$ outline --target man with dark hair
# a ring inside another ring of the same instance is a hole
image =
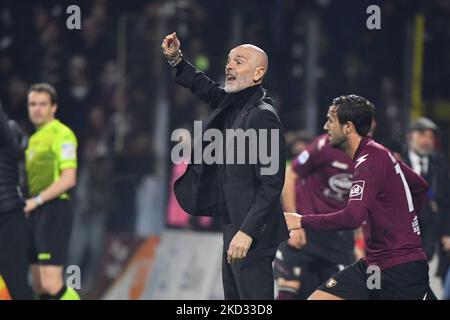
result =
[[[352,185],[347,206],[342,210],[327,214],[310,214],[284,213],[290,231],[300,228],[322,230],[341,230],[354,229],[362,225],[366,247],[366,257],[338,273],[323,284],[309,298],[314,300],[323,299],[337,300],[344,299],[425,299],[434,296],[429,286],[428,266],[425,254],[422,248],[417,213],[423,206],[428,186],[424,180],[407,166],[395,158],[389,150],[368,137],[374,112],[373,107],[365,98],[353,95],[336,97],[329,109],[324,129],[328,132],[331,145],[344,151],[354,162],[355,167]]]
[[[51,85],[43,83],[31,86],[28,92],[28,106],[29,118],[37,130],[30,138],[28,147],[26,151],[26,166],[29,198],[26,203],[25,211],[29,217],[32,230],[32,264],[33,284],[35,292],[42,299],[79,300],[79,296],[74,289],[65,286],[63,272],[72,224],[72,215],[69,192],[76,184],[77,154],[77,140],[71,129],[54,118],[57,108],[57,98],[56,91]]]
[[[19,188],[19,147],[21,138],[21,134],[20,130],[15,122],[8,120],[6,115],[3,111],[0,103],[0,217],[0,299],[24,299],[28,300],[33,299],[31,287],[28,284],[27,273],[28,275],[27,239],[26,220],[23,210],[25,203]]]
[[[354,242],[354,231],[327,231],[298,229],[291,231],[290,239],[279,246],[275,261],[274,268],[279,290],[277,300],[305,299],[325,280],[348,265],[355,261],[353,256]],[[295,158],[287,169],[285,183],[282,194],[283,207],[286,212],[333,212],[344,208],[347,202],[352,180],[353,164],[349,158],[341,151],[331,147],[327,135],[323,134],[317,137]]]
[[[361,230],[331,231],[298,229],[291,231],[290,239],[279,246],[274,267],[279,288],[278,299],[307,299],[318,286],[334,274],[355,261],[356,256],[361,257],[361,245],[357,240],[355,248],[355,238],[360,237]],[[353,161],[342,151],[332,147],[327,134],[322,134],[314,139],[292,162],[286,171],[286,177],[282,195],[283,205],[285,212],[303,212],[328,213],[343,209],[347,202],[352,182],[353,170]],[[374,117],[369,135],[372,136],[377,124]]]

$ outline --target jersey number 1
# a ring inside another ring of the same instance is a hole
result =
[[[412,197],[409,186],[407,182],[404,174],[401,168],[399,163],[398,162],[395,166],[395,170],[397,174],[399,174],[402,180],[406,195],[409,211],[410,212],[414,211],[414,207],[412,199]]]

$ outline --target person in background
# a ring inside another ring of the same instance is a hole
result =
[[[436,148],[436,143],[439,131],[437,126],[431,119],[421,117],[411,123],[407,137],[407,148],[403,155],[405,162],[418,174],[426,180],[429,185],[425,206],[418,216],[421,229],[422,244],[429,261],[437,252],[439,260],[437,274],[444,282],[450,262],[448,255],[447,240],[450,233],[447,221],[450,214],[450,198],[448,194],[450,188],[448,163],[444,157]]]

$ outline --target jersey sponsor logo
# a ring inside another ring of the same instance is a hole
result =
[[[310,156],[309,152],[306,150],[305,150],[301,153],[300,154],[297,159],[298,159],[299,163],[302,164],[306,163]]]
[[[347,170],[348,168],[348,164],[337,161],[335,161],[332,163],[332,167],[344,170]]]
[[[330,288],[334,287],[337,283],[337,281],[335,279],[331,278],[326,282],[326,287],[329,288]]]
[[[362,156],[356,160],[355,170],[360,164],[361,164],[367,160],[368,154],[366,154]]]
[[[362,200],[364,190],[365,182],[365,181],[360,180],[358,181],[354,181],[350,191],[349,200]]]
[[[66,144],[62,144],[61,159],[64,160],[75,160],[76,158],[76,148],[74,144],[72,143],[64,143]]]
[[[352,178],[353,178],[352,174],[347,173],[343,173],[341,174],[336,174],[329,178],[329,185],[331,189],[337,193],[344,195],[348,195],[352,186]]]

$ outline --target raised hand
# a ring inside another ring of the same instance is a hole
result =
[[[164,39],[162,43],[162,50],[165,57],[169,60],[176,58],[180,53],[180,42],[178,38],[177,37],[176,32],[172,32],[174,33],[167,35]]]

